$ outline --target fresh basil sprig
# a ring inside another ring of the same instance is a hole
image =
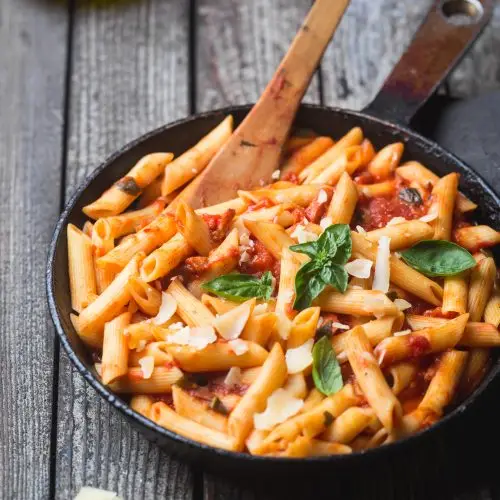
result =
[[[202,284],[201,288],[214,294],[231,300],[241,302],[254,297],[269,300],[271,296],[273,287],[272,282],[272,273],[268,271],[260,278],[250,275],[234,273],[224,275]]]
[[[411,248],[402,252],[401,255],[404,261],[413,268],[425,275],[430,277],[443,276],[452,276],[475,266],[476,262],[472,255],[465,249],[451,242],[442,240],[423,240],[415,245]]]
[[[352,243],[349,225],[344,224],[336,224],[328,227],[316,241],[291,246],[290,250],[308,255],[312,259],[303,265],[296,274],[295,283],[295,296],[294,309],[301,310],[310,306],[312,301],[322,292],[326,285],[330,285],[343,293],[347,289],[348,276],[343,266],[349,260],[352,250]]]
[[[331,395],[339,391],[344,386],[340,365],[336,357],[332,347],[330,338],[325,335],[315,344],[312,351],[313,361],[313,366],[312,375],[315,386],[321,393],[327,396]]]

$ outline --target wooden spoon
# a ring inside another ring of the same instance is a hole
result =
[[[273,171],[278,168],[282,147],[288,135],[299,105],[319,62],[349,3],[349,0],[316,0],[307,17],[300,28],[283,60],[258,101],[224,146],[217,154],[202,173],[173,201],[173,206],[180,197],[194,208],[208,206],[225,201],[235,196],[238,189],[249,189],[269,182]]]

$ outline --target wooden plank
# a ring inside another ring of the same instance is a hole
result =
[[[334,38],[327,49],[321,66],[323,83],[323,101],[326,105],[358,110],[367,105],[375,95],[409,43],[428,10],[434,0],[379,0],[375,3],[371,0],[356,0],[351,3]]]
[[[85,1],[75,12],[70,111],[70,127],[66,195],[70,195],[85,176],[110,154],[128,141],[157,126],[188,114],[188,4],[174,0],[149,0],[141,2],[94,2],[90,8]],[[191,498],[193,481],[190,468],[173,460],[156,446],[150,443],[110,409],[83,380],[62,353],[60,365],[57,459],[56,498],[68,500],[85,484],[120,492],[125,499]]]
[[[41,2],[20,2],[16,0],[1,0],[0,5],[0,133],[0,274],[0,323],[2,327],[0,345],[1,372],[0,385],[0,499],[30,499],[47,497],[50,487],[50,454],[54,344],[54,332],[48,316],[44,287],[47,249],[53,228],[59,212],[63,93],[66,55],[67,8],[60,4]]]
[[[196,111],[203,111],[230,105],[255,102],[273,74],[307,12],[311,4],[310,0],[220,0],[216,2],[208,0],[198,0],[196,44]],[[319,103],[319,79],[315,76],[305,97],[306,102]]]
[[[500,3],[494,1],[494,9],[493,18],[473,47],[470,52],[459,65],[449,79],[450,89],[452,95],[458,97],[465,97],[493,90],[498,90],[500,83],[500,60],[498,56],[500,49]]]

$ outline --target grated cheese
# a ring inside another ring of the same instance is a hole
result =
[[[372,289],[381,291],[387,293],[389,289],[390,275],[390,238],[386,236],[381,236],[378,242],[378,247],[377,254],[374,277]]]
[[[95,362],[94,367],[97,373],[101,378],[102,376],[102,364],[100,363],[96,363]]]
[[[385,225],[388,227],[393,226],[407,222],[407,220],[403,217],[394,217]]]
[[[241,377],[242,375],[241,368],[237,367],[232,367],[228,372],[224,380],[224,384],[230,387],[237,385],[241,383]]]
[[[371,269],[373,264],[371,260],[359,258],[361,259],[356,259],[344,265],[344,269],[352,276],[363,279],[370,278]]]
[[[411,329],[407,329],[405,330],[404,330],[396,332],[393,333],[393,336],[402,336],[407,335],[413,332],[412,331]]]
[[[102,489],[85,486],[80,489],[80,490],[74,500],[121,500],[121,497],[117,497],[117,493],[110,491]]]
[[[153,372],[155,364],[155,361],[153,356],[145,356],[141,358],[138,360],[143,376],[144,379],[149,379],[151,376]]]
[[[320,204],[327,202],[328,198],[328,196],[325,190],[321,189],[318,194],[317,201]]]
[[[356,231],[360,234],[367,234],[367,232],[362,226],[358,225],[356,227]]]
[[[287,350],[285,355],[288,372],[290,374],[294,374],[299,373],[311,365],[313,360],[312,355],[312,350],[314,342],[314,339],[310,339],[300,346],[296,348],[292,348]]]
[[[245,250],[241,253],[240,257],[239,262],[240,265],[247,262],[251,260],[251,257],[249,253]],[[241,247],[240,248],[241,250]]]
[[[407,301],[404,299],[403,299],[398,298],[394,300],[394,303],[399,310],[402,311],[412,307],[412,304]]]
[[[312,232],[306,230],[305,227],[299,224],[296,227],[290,236],[295,239],[296,239],[299,244],[314,241],[318,239],[318,235]]]
[[[350,326],[348,325],[337,322],[333,322],[332,321],[331,326],[339,329],[348,330],[350,329]]]
[[[159,311],[156,317],[152,318],[151,320],[152,324],[161,325],[165,323],[173,316],[177,309],[177,303],[173,296],[166,292],[162,292],[162,300]]]
[[[321,219],[319,224],[323,231],[331,225],[332,225],[333,222],[331,217],[325,217]]]
[[[233,339],[235,340],[231,340],[227,343],[230,345],[232,351],[238,356],[242,355],[248,351],[249,349],[248,345],[244,340],[238,339]]]
[[[429,222],[431,222],[437,218],[437,213],[429,213],[419,218],[420,221],[428,223]]]
[[[303,406],[304,402],[300,399],[294,397],[288,392],[282,388],[279,388],[271,394],[267,400],[266,409],[261,413],[254,414],[254,427],[258,430],[270,430],[276,425],[285,421],[289,418],[297,414]]]
[[[232,340],[238,338],[242,332],[247,322],[252,311],[255,299],[244,302],[244,303],[215,318],[213,325],[222,337],[227,340]]]
[[[187,325],[175,333],[166,337],[166,342],[179,345],[186,345],[192,347],[197,350],[202,350],[208,345],[216,341],[217,337],[213,327],[209,326],[189,328]]]
[[[277,169],[276,170],[272,172],[271,177],[274,180],[279,180],[280,176],[280,171],[281,170]]]

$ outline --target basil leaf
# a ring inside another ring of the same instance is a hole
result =
[[[303,265],[298,271],[295,278],[295,299],[293,308],[297,310],[301,310],[309,307],[312,301],[322,292],[326,285],[324,281],[321,279],[317,262],[314,260]]]
[[[454,243],[442,240],[423,240],[409,249],[401,252],[401,256],[406,263],[418,271],[427,276],[433,277],[438,276],[452,276],[475,266],[476,262],[472,255],[465,249]]]
[[[300,244],[290,246],[289,248],[290,250],[298,253],[302,253],[308,256],[312,259],[314,259],[317,255],[317,244],[314,240],[313,242],[308,242]]]
[[[338,264],[345,264],[350,257],[352,250],[352,243],[349,225],[344,224],[336,224],[328,227],[323,233],[317,241],[318,249],[318,255],[324,258],[326,257]]]
[[[201,288],[219,296],[235,301],[241,302],[253,297],[269,300],[272,293],[272,274],[268,270],[260,279],[255,276],[235,273],[224,275],[202,284]]]
[[[344,386],[340,366],[333,350],[330,339],[325,336],[315,343],[312,351],[313,361],[313,366],[312,375],[315,386],[324,395],[329,396],[339,391]]]
[[[398,197],[406,203],[416,205],[418,206],[424,203],[418,190],[414,188],[404,188],[399,191]]]
[[[325,283],[330,285],[336,288],[340,292],[344,293],[346,291],[348,282],[348,275],[343,267],[334,263],[332,263],[327,266],[323,267],[320,272],[320,277]]]

